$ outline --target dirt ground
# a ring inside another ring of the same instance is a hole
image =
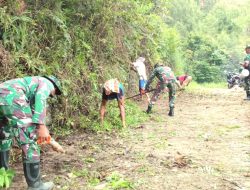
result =
[[[167,97],[162,97],[154,107],[150,120],[137,126],[120,132],[104,133],[83,132],[58,139],[67,151],[66,156],[52,151],[44,150],[42,158],[42,179],[47,180],[53,180],[56,185],[54,189],[86,190],[123,189],[130,187],[137,190],[198,190],[250,190],[250,102],[243,100],[245,94],[242,89],[208,89],[204,91],[189,92],[185,91],[178,95],[176,102],[175,117],[168,117]],[[26,187],[21,167],[22,164],[17,162],[12,166],[17,171],[11,189],[25,189]],[[142,103],[142,109],[146,110],[146,104]]]

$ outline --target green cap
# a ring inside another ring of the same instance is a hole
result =
[[[60,82],[55,76],[52,75],[48,76],[42,76],[52,82],[56,89],[56,95],[61,95],[62,93],[62,87]]]
[[[246,45],[246,48],[244,49],[250,49],[250,44]]]

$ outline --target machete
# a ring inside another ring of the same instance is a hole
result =
[[[140,93],[135,95],[134,95],[130,97],[125,98],[127,99],[130,99],[138,96],[142,94]],[[151,89],[151,90],[144,92],[147,93],[157,90],[158,89]]]

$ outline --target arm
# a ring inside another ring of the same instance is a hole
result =
[[[34,110],[33,111],[34,113],[32,117],[32,121],[37,127],[38,143],[42,143],[46,142],[49,143],[51,138],[49,132],[49,131],[45,124],[46,114],[46,101],[50,94],[54,89],[54,87],[50,88],[46,83],[42,83],[42,81],[38,86],[36,91],[34,93],[34,103],[32,106]]]
[[[184,81],[184,83],[183,81],[184,86],[188,86],[191,81],[192,81],[192,77],[191,76],[187,76],[187,77]]]
[[[50,94],[53,89],[50,89],[48,85],[44,83],[40,83],[37,88],[37,89],[34,93],[34,102],[32,106],[33,107],[33,111],[32,122],[36,124],[40,124],[43,125],[45,124],[46,114],[46,101]]]
[[[177,79],[175,82],[179,89],[183,88],[182,87],[179,81]]]
[[[177,85],[180,90],[184,88],[180,85],[180,83],[179,82],[176,82]]]
[[[137,72],[137,71],[133,63],[130,64],[130,69],[136,72]]]
[[[181,86],[179,79],[178,81],[176,77],[174,80],[174,81],[178,88],[181,89],[182,89],[182,84]]]
[[[156,75],[156,71],[154,70],[150,76],[148,81],[147,82],[147,83],[145,87],[146,92],[147,91],[154,78]]]
[[[107,101],[107,100],[102,99],[100,110],[100,113],[101,125],[103,125],[103,122],[105,113],[105,109]]]
[[[136,68],[135,63],[130,63],[130,69],[136,72],[137,72]]]
[[[118,102],[118,106],[120,110],[120,113],[123,127],[125,128],[126,127],[125,116],[125,99],[123,96]]]

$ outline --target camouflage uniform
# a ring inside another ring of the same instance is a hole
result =
[[[148,88],[155,76],[159,79],[159,81],[154,92],[150,102],[149,105],[149,107],[150,111],[153,105],[154,105],[160,94],[160,93],[168,88],[169,94],[169,107],[172,108],[174,107],[175,97],[176,90],[175,85],[176,82],[177,84],[176,78],[174,74],[171,69],[171,68],[163,66],[159,66],[154,69],[149,79],[147,84],[146,89],[148,89]]]
[[[246,95],[247,93],[247,98],[250,98],[250,74],[249,76],[245,78],[245,85],[246,83],[245,87]],[[247,54],[247,55],[244,60],[245,61],[250,61],[250,54]],[[248,67],[243,67],[248,70],[249,70],[250,73],[250,65],[249,63]]]
[[[43,77],[36,76],[34,77],[27,77],[10,80],[0,84],[0,151],[7,151],[11,148],[12,142],[14,136],[22,150],[23,156],[23,162],[29,162],[40,161],[40,149],[36,142],[37,138],[36,133],[36,124],[45,124],[46,110],[46,100],[49,96],[54,87],[53,83],[47,79]]]

